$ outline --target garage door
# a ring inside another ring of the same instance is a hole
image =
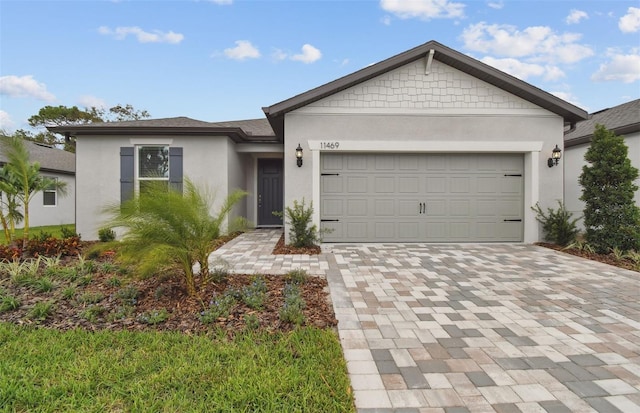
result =
[[[321,228],[329,230],[323,237],[325,242],[498,242],[523,240],[523,154],[371,154],[323,153],[321,157]]]

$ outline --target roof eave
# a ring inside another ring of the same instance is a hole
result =
[[[222,135],[227,136],[237,143],[244,142],[251,142],[252,135],[247,135],[241,128],[233,127],[165,127],[161,126],[147,127],[123,126],[111,126],[105,127],[101,126],[81,125],[70,125],[64,126],[47,127],[51,132],[74,136],[86,135],[97,136],[105,136],[112,135],[133,134],[139,136],[145,136],[154,135],[158,136],[177,135],[202,136]]]
[[[447,47],[435,41],[431,41],[422,45],[336,80],[263,109],[277,135],[283,128],[283,120],[284,114],[331,95],[423,57],[431,50],[435,50],[434,59],[460,70],[544,108],[563,117],[565,121],[572,123],[587,119],[588,115],[586,111],[559,98],[495,68]]]
[[[594,136],[591,132],[590,134],[568,139],[565,140],[564,143],[565,148],[567,148],[584,144],[590,143]],[[616,128],[611,129],[612,132],[619,136],[637,132],[640,132],[640,122],[632,124],[626,125]]]

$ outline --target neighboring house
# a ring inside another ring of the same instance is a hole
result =
[[[145,180],[160,179],[179,189],[184,176],[215,189],[220,199],[236,188],[245,189],[250,195],[234,212],[261,226],[281,226],[283,221],[272,213],[303,199],[315,206],[314,223],[328,231],[324,241],[337,242],[496,242],[500,241],[531,242],[540,240],[540,228],[530,207],[539,202],[545,208],[563,199],[562,168],[547,168],[547,161],[556,145],[562,148],[564,127],[586,119],[588,113],[557,97],[436,42],[432,41],[322,86],[263,109],[267,119],[214,123],[178,118],[56,127],[49,129],[77,138],[77,227],[85,239],[96,238],[104,219],[103,206],[127,199],[144,188]],[[299,146],[302,150],[301,163],[295,156]]]
[[[41,175],[66,183],[65,193],[51,189],[35,194],[29,205],[29,215],[30,227],[75,224],[75,154],[54,148],[48,145],[29,141],[24,141],[25,146],[29,153],[31,162],[39,162]],[[8,160],[0,149],[0,166],[4,166]],[[23,222],[16,226],[22,228]]]
[[[565,190],[564,197],[566,209],[573,213],[575,217],[582,217],[584,209],[584,202],[579,199],[582,194],[582,188],[578,182],[582,172],[582,168],[585,164],[584,156],[590,144],[596,125],[600,124],[620,136],[624,136],[625,143],[629,149],[628,156],[633,166],[640,169],[640,99],[593,113],[587,120],[577,123],[576,127],[566,132],[564,138],[565,153],[563,158],[565,171],[564,182]],[[640,205],[640,190],[635,193],[636,204]],[[635,182],[640,188],[640,178]]]

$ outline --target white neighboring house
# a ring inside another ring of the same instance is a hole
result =
[[[587,112],[553,95],[435,41],[431,41],[356,72],[263,109],[266,119],[210,123],[182,117],[176,118],[49,127],[51,131],[75,138],[77,162],[77,229],[85,239],[95,239],[105,219],[103,206],[117,204],[143,190],[148,180],[161,180],[179,191],[184,177],[216,190],[219,201],[237,187],[250,194],[233,212],[261,226],[283,226],[281,219],[271,213],[302,199],[314,204],[313,224],[333,231],[324,238],[328,242],[535,242],[541,238],[539,225],[531,208],[538,202],[544,209],[563,199],[562,168],[547,168],[547,160],[556,146],[562,149],[565,126],[587,119]]]
[[[582,194],[582,188],[579,183],[579,177],[585,164],[584,155],[589,147],[597,124],[603,125],[617,135],[623,136],[628,149],[628,156],[633,166],[640,169],[640,99],[590,114],[588,119],[577,123],[575,128],[565,132],[564,141],[565,152],[563,157],[564,169],[564,185],[565,191],[564,196],[566,209],[574,214],[574,217],[582,217],[585,203],[579,199]],[[635,194],[636,205],[640,205],[640,189]],[[635,182],[640,188],[640,177]]]
[[[66,191],[64,195],[54,189],[41,192],[35,195],[29,205],[30,217],[30,227],[75,224],[75,154],[62,150],[54,148],[48,145],[29,141],[24,141],[25,146],[29,153],[31,162],[39,162],[41,175],[66,183]],[[4,153],[0,150],[0,166],[4,166],[7,161]],[[23,228],[23,221],[17,227]]]

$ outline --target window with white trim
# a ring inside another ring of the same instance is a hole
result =
[[[160,182],[164,184],[168,187],[169,181],[169,146],[138,146],[137,149],[137,193],[144,193],[146,188],[151,184]]]
[[[58,178],[50,177],[46,177],[53,182],[43,190],[43,206],[57,206],[57,194]]]

